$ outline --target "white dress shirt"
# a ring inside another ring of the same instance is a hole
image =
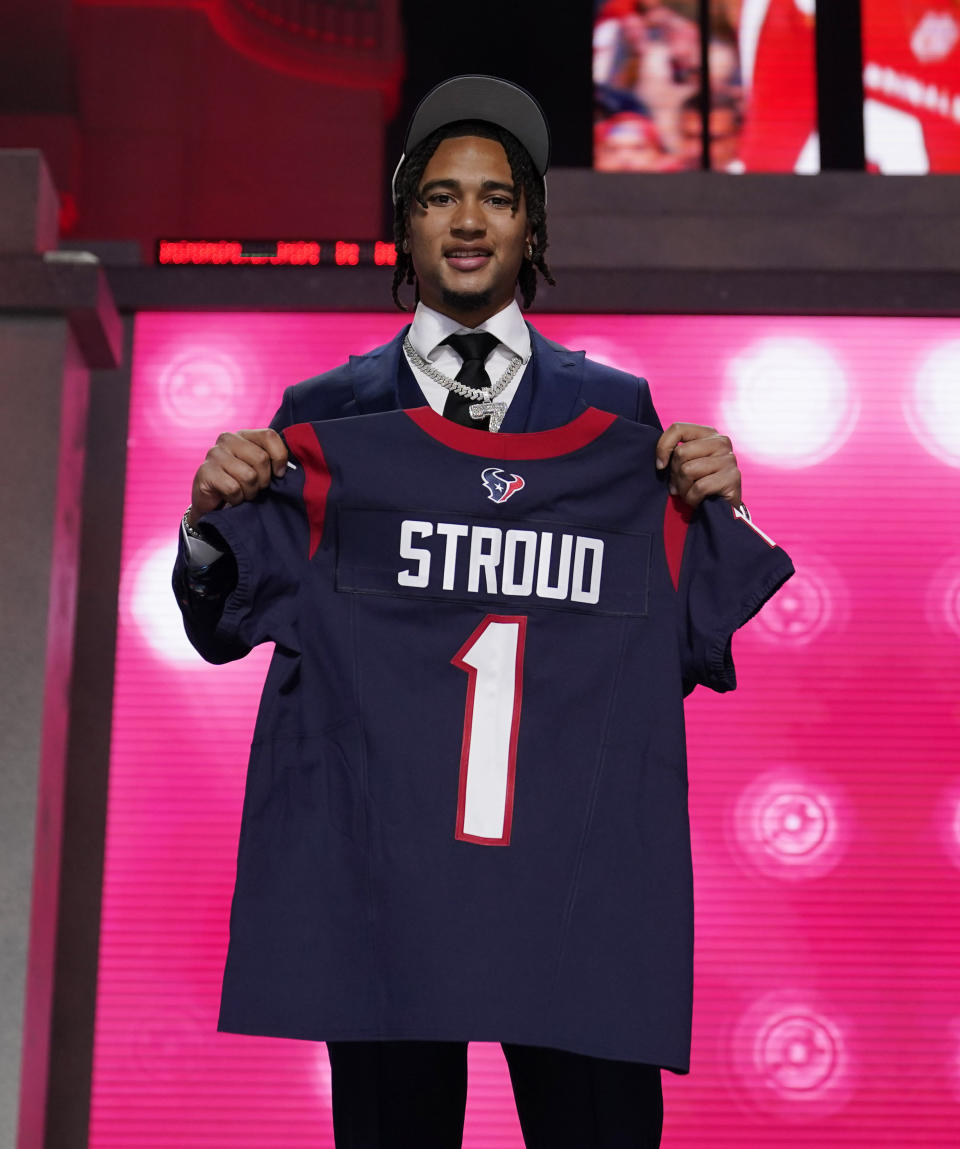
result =
[[[443,341],[451,335],[478,332],[489,332],[500,341],[487,358],[485,367],[492,384],[506,372],[514,356],[519,355],[524,361],[506,389],[497,396],[496,401],[508,407],[517,390],[531,354],[530,334],[517,302],[513,300],[509,305],[475,328],[464,327],[455,320],[418,302],[409,334],[410,341],[417,353],[443,374],[454,380],[462,365],[461,356]],[[448,391],[408,360],[412,371],[431,408],[442,414]]]
[[[519,355],[524,361],[506,389],[498,395],[496,401],[508,407],[517,390],[531,355],[531,342],[529,332],[517,302],[513,300],[510,304],[475,328],[464,327],[455,320],[419,302],[409,333],[410,341],[417,353],[440,372],[454,380],[462,364],[461,356],[442,341],[451,335],[481,331],[490,333],[500,341],[487,358],[485,365],[491,383],[495,383],[507,369],[514,356]],[[189,569],[195,571],[216,561],[223,553],[208,542],[188,536],[181,526]],[[441,415],[449,392],[407,359],[410,367],[430,407]]]

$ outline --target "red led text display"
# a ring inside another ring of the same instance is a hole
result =
[[[293,241],[205,240],[164,240],[157,242],[157,262],[162,265],[223,266],[229,265],[314,266],[325,264],[339,266],[355,266],[362,265],[391,266],[396,263],[396,252],[393,243],[384,241],[308,240]]]

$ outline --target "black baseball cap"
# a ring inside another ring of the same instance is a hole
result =
[[[423,97],[410,120],[404,142],[404,153],[398,165],[397,172],[408,154],[433,131],[447,124],[463,120],[478,120],[492,123],[509,131],[525,147],[538,173],[544,177],[549,164],[550,140],[547,122],[539,102],[522,87],[504,79],[487,75],[469,74],[453,77],[440,83]],[[394,199],[396,175],[395,171],[393,179]]]

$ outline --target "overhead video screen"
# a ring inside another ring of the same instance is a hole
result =
[[[916,174],[960,172],[960,1],[944,0],[934,4],[924,0],[862,0],[862,31],[864,66],[864,126],[867,169],[881,174]]]
[[[956,1147],[960,1094],[960,560],[954,523],[960,496],[960,321],[941,319],[541,315],[534,322],[546,336],[649,379],[661,417],[718,425],[734,439],[754,522],[788,550],[798,570],[794,580],[733,640],[740,689],[722,697],[698,688],[687,702],[697,941],[692,1073],[683,1079],[666,1074],[665,1149]],[[329,1067],[322,1045],[216,1033],[247,754],[268,650],[220,668],[203,663],[184,639],[169,583],[177,532],[195,469],[220,430],[265,425],[285,387],[394,336],[397,315],[149,314],[138,317],[134,350],[90,1148],[321,1149],[332,1146]],[[470,1149],[522,1149],[506,1068],[498,1046],[473,1045],[465,1145]]]
[[[594,113],[594,168],[605,171],[671,172],[710,169],[731,172],[815,172],[820,169],[817,126],[815,39],[815,0],[714,0],[703,14],[705,0],[604,0],[595,4],[593,43]],[[705,70],[701,28],[709,29]]]

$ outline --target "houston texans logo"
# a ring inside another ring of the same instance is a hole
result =
[[[524,479],[518,475],[507,475],[497,467],[490,467],[483,470],[482,475],[482,480],[489,493],[488,498],[498,504],[503,503],[526,485]]]

